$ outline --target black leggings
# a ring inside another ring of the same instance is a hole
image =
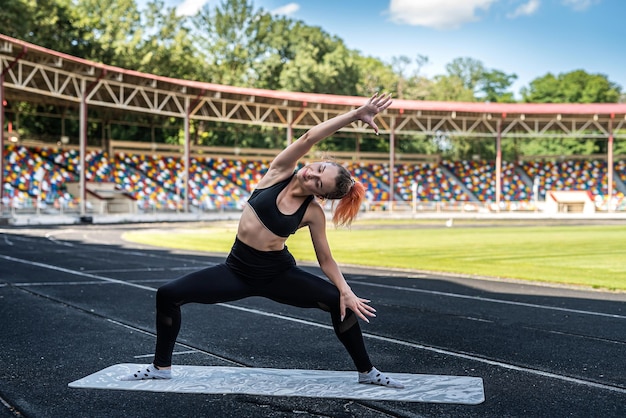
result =
[[[154,361],[155,366],[168,367],[172,362],[172,354],[181,324],[181,306],[187,303],[197,303],[210,304],[237,300],[252,296],[262,296],[281,303],[304,308],[319,308],[330,313],[335,333],[350,355],[358,371],[365,372],[370,370],[372,366],[366,350],[356,315],[351,310],[346,310],[346,317],[341,322],[339,306],[340,296],[337,288],[327,280],[309,273],[297,267],[293,258],[287,250],[263,252],[254,249],[236,239],[226,263],[204,269],[184,276],[166,284],[158,289],[156,301],[157,315],[156,321],[157,339]]]

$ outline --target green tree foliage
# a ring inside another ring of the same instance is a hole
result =
[[[517,74],[507,74],[499,70],[489,70],[485,68],[482,62],[468,57],[455,59],[445,67],[449,76],[458,78],[462,83],[463,87],[471,91],[478,100],[489,102],[514,102],[513,94],[508,90],[517,78]]]
[[[451,63],[446,65],[447,74],[460,80],[464,88],[473,91],[475,90],[485,71],[484,65],[481,61],[467,57],[455,58]]]
[[[421,75],[421,70],[424,65],[428,63],[428,57],[419,54],[413,59],[404,55],[392,57],[390,67],[393,78],[394,87],[390,89],[384,89],[384,91],[389,91],[394,93],[394,97],[401,99],[414,100],[429,100],[433,85],[433,81]],[[378,74],[379,70],[371,73],[373,75]]]
[[[292,20],[278,16],[273,16],[270,25],[266,34],[267,45],[262,59],[256,63],[257,72],[258,76],[257,85],[260,88],[276,90],[281,90],[281,74],[286,64],[294,59],[295,54],[294,49],[294,41],[289,35],[293,25]]]
[[[258,77],[254,70],[257,62],[262,59],[267,45],[269,29],[271,25],[271,16],[261,10],[254,12],[252,3],[246,0],[225,0],[213,8],[208,2],[193,19],[194,26],[193,39],[207,63],[209,71],[203,81],[240,86],[254,86]]]
[[[342,41],[327,36],[321,29],[314,27],[303,27],[300,31],[301,38],[295,46],[293,59],[285,63],[280,75],[281,89],[293,91],[348,95],[355,95],[357,91],[356,87],[360,79],[360,73],[355,56],[355,52],[347,49]],[[301,26],[300,21],[295,27]]]
[[[596,143],[591,140],[572,138],[554,138],[549,140],[536,138],[523,141],[520,145],[520,153],[527,156],[538,155],[552,155],[556,156],[583,155],[595,154],[600,152]]]
[[[208,66],[197,52],[197,48],[194,45],[186,19],[177,15],[174,8],[165,7],[163,0],[153,0],[147,4],[143,16],[141,33],[143,34],[140,41],[132,52],[129,58],[131,61],[130,68],[147,73],[192,80],[203,80],[209,70]]]
[[[194,38],[209,65],[211,81],[227,84],[294,91],[350,95],[356,94],[361,77],[361,71],[358,65],[359,54],[346,48],[342,40],[331,36],[318,27],[307,26],[303,22],[281,17],[273,17],[261,9],[255,11],[251,2],[244,0],[230,0],[213,7],[208,2],[193,19],[195,28]]]
[[[397,82],[398,76],[393,70],[391,66],[374,57],[365,57],[357,55],[354,57],[356,65],[360,72],[360,77],[356,89],[356,95],[367,97],[378,91],[381,92],[391,92],[395,97],[399,97],[397,94]]]
[[[208,3],[193,17],[180,16],[162,0],[151,0],[139,11],[137,0],[11,0],[4,2],[0,11],[0,31],[4,34],[71,55],[129,69],[171,77],[248,87],[333,94],[368,96],[377,91],[391,91],[396,98],[412,100],[514,102],[511,86],[518,76],[485,67],[481,61],[468,57],[456,58],[446,66],[446,73],[430,77],[422,76],[421,70],[429,58],[420,54],[394,57],[390,64],[348,48],[343,40],[316,27],[282,16],[274,16],[262,9],[256,9],[251,0],[222,0]],[[622,89],[603,75],[578,70],[556,76],[549,73],[532,81],[522,92],[522,101],[532,103],[594,103],[626,101]],[[97,122],[89,126],[89,137],[100,138],[106,126],[112,137],[142,141],[161,140],[179,142],[182,134],[182,120],[165,120],[147,115],[117,113],[113,110],[91,109]],[[224,123],[193,121],[192,139],[196,144],[260,147],[281,147],[286,141],[286,131],[274,128],[232,126]],[[397,138],[397,152],[437,153],[454,158],[493,158],[496,153],[494,139],[452,138],[442,133],[433,137]],[[20,112],[20,125],[34,134],[56,137],[63,132],[71,134],[77,130],[75,118],[64,118],[75,109],[26,103],[11,105],[11,115]],[[607,140],[536,139],[503,143],[503,154],[512,160],[521,154],[542,155],[553,154],[564,155],[606,152]],[[389,141],[383,137],[343,134],[324,144],[333,150],[388,151]],[[615,154],[626,154],[624,141],[615,141]]]
[[[512,84],[517,79],[517,75],[513,74],[507,74],[498,70],[493,70],[489,71],[485,71],[477,84],[477,88],[480,95],[481,99],[487,102],[493,102],[510,103],[515,102],[512,92],[508,91]]]
[[[34,28],[32,16],[35,12],[37,4],[36,0],[14,0],[2,5],[0,12],[0,27],[3,34],[16,38],[31,42]]]
[[[428,96],[427,95],[428,100],[443,101],[455,101],[472,102],[476,100],[472,89],[468,88],[460,77],[453,75],[440,75],[434,77],[434,83],[430,85]]]
[[[75,16],[74,25],[84,30],[83,41],[92,48],[84,51],[83,57],[94,61],[128,68],[132,63],[133,53],[136,47],[141,41],[141,27],[140,16],[134,0],[77,0],[73,9]]]
[[[528,88],[523,88],[522,93],[523,101],[529,103],[614,103],[618,102],[621,92],[620,87],[614,83],[610,82],[606,76],[601,74],[589,74],[582,70],[576,70],[571,72],[559,74],[557,77],[549,73],[542,77],[533,80]]]
[[[75,9],[72,0],[11,0],[3,3],[0,9],[0,30],[3,34],[57,51],[80,57],[85,57],[86,53],[94,48],[87,40],[91,29],[75,24],[80,17]]]
[[[623,159],[625,155],[626,157],[626,140],[620,139],[614,141],[614,154],[617,155],[621,155]]]
[[[531,103],[604,103],[617,102],[621,94],[620,87],[609,81],[605,75],[599,74],[590,74],[580,70],[555,75],[549,73],[532,81],[529,87],[522,89],[523,101]],[[528,141],[521,149],[524,155],[581,155],[607,152],[607,141],[603,139],[594,139],[582,140],[553,138],[549,140],[544,139],[540,142],[536,140]]]

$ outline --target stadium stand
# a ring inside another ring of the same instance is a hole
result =
[[[181,156],[117,152],[112,155],[97,149],[90,149],[86,154],[86,179],[93,196],[98,191],[107,191],[105,200],[110,201],[112,188],[134,200],[137,211],[177,211],[182,209],[184,182],[184,164]],[[76,184],[79,178],[79,153],[77,149],[7,144],[5,156],[4,206],[16,209],[32,208],[52,210],[70,210],[77,205]],[[436,162],[398,163],[394,168],[395,190],[394,201],[410,203],[414,198],[424,210],[427,202],[462,202],[464,210],[477,210],[482,205],[495,200],[494,161],[443,161]],[[525,161],[518,163],[502,162],[502,197],[504,206],[510,210],[522,210],[535,209],[531,202],[536,199],[544,202],[549,191],[587,191],[592,196],[598,210],[607,210],[609,203],[605,198],[607,194],[606,162],[600,160],[562,159],[555,161],[545,160]],[[250,192],[268,168],[270,161],[263,159],[242,159],[202,156],[190,157],[189,188],[189,201],[193,211],[238,210],[245,204]],[[390,197],[389,181],[390,172],[388,163],[349,162],[348,169],[365,185],[369,209],[385,209]],[[618,160],[615,165],[613,208],[620,210],[625,207],[626,160]],[[96,211],[103,207],[91,203],[91,210]]]

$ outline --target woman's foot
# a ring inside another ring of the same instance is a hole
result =
[[[365,373],[359,372],[358,382],[364,384],[371,384],[389,387],[394,388],[404,388],[404,385],[398,381],[377,370],[374,366],[369,372]]]
[[[171,369],[159,369],[155,366],[151,364],[152,365],[143,366],[138,370],[131,374],[121,377],[120,380],[125,381],[143,380],[152,379],[171,379]]]

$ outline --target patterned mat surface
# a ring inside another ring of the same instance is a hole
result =
[[[412,402],[471,404],[480,404],[485,400],[482,378],[465,376],[430,375],[399,373],[387,373],[392,377],[400,381],[405,385],[405,389],[395,389],[357,383],[357,373],[353,371],[335,371],[287,369],[226,367],[204,366],[174,366],[172,380],[120,381],[120,377],[131,373],[141,368],[140,364],[117,364],[70,383],[69,388],[80,388],[187,393],[226,394],[241,394],[275,396],[290,396],[371,400],[384,400]]]

